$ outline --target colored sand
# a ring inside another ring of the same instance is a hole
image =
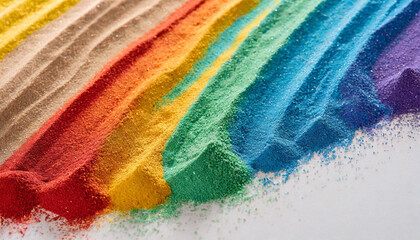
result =
[[[420,24],[420,16],[418,13],[414,20],[411,21],[408,27],[401,32],[383,52],[374,66],[372,74],[378,90],[379,98],[385,103],[391,106],[396,114],[420,111]],[[406,17],[400,22],[408,22],[410,18]],[[413,15],[417,13],[416,9],[412,9]]]
[[[0,167],[0,216],[8,218],[19,218],[29,214],[37,205],[70,220],[88,218],[110,210],[152,209],[161,204],[170,212],[185,201],[204,202],[238,193],[257,171],[272,172],[293,170],[306,155],[325,150],[352,138],[356,130],[372,126],[385,117],[411,112],[418,112],[420,107],[420,78],[419,53],[420,29],[420,1],[318,0],[190,0],[177,10],[172,11],[184,1],[82,0],[75,7],[28,38],[0,64],[0,162],[8,158]],[[38,28],[47,21],[46,8],[56,16],[72,1],[20,1],[0,2],[1,31],[16,27],[14,34],[29,34],[33,29],[24,24],[32,23]],[[164,21],[155,27],[169,12],[174,12]],[[11,37],[17,41],[25,38]]]

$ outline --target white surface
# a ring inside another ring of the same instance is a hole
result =
[[[148,224],[129,224],[128,219],[109,215],[100,220],[87,230],[73,232],[69,235],[65,228],[43,221],[29,225],[24,236],[17,231],[18,226],[4,226],[1,232],[0,239],[52,239],[66,237],[73,237],[87,239],[239,239],[405,239],[420,239],[420,160],[420,125],[418,117],[407,116],[402,120],[394,120],[391,124],[383,122],[382,127],[369,132],[359,132],[350,147],[336,149],[337,158],[326,165],[320,156],[314,156],[308,163],[303,165],[283,184],[281,176],[275,177],[269,174],[258,174],[252,185],[248,186],[249,195],[256,195],[251,200],[232,204],[211,203],[195,207],[183,207],[181,216]],[[274,184],[262,185],[260,180],[265,177],[273,177]]]

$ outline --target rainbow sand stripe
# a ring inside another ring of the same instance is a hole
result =
[[[405,113],[418,113],[420,101],[419,39],[420,35],[420,1],[318,0],[190,0],[174,11],[183,1],[82,0],[66,14],[46,26],[45,44],[41,42],[43,28],[26,40],[0,64],[0,70],[7,74],[0,78],[0,123],[0,145],[5,162],[0,167],[0,216],[8,218],[20,218],[28,215],[38,206],[71,220],[85,219],[112,210],[150,209],[165,203],[204,202],[229,196],[241,190],[257,171],[272,172],[292,170],[307,155],[330,148],[352,138],[357,129],[371,127],[383,118]],[[20,11],[16,4],[29,4],[30,1],[7,1],[0,7],[0,14]],[[27,5],[27,13],[44,17],[41,7]],[[164,17],[159,12],[163,7],[173,14],[156,26]],[[35,1],[42,6],[42,2],[57,6],[67,1]],[[38,51],[27,51],[32,46],[40,46]],[[151,24],[140,28],[141,22],[147,20]],[[24,65],[14,66],[21,58]],[[0,26],[7,29],[17,23]],[[33,125],[29,119],[37,119]]]

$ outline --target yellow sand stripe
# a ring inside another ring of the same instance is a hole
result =
[[[1,60],[29,35],[49,22],[59,16],[75,4],[80,0],[51,0],[46,2],[38,0],[39,6],[29,0],[26,2],[17,2],[10,6],[4,11],[5,23],[0,29],[6,30],[0,33],[0,60]],[[14,11],[16,7],[20,11]]]
[[[51,0],[18,0],[20,1],[16,1],[11,5],[4,10],[5,11],[0,12],[0,17],[1,21],[0,28],[0,33],[2,33],[11,27],[15,27],[20,20],[25,17],[35,12],[41,8],[43,4]]]

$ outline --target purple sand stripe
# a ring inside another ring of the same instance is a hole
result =
[[[394,114],[401,114],[411,112],[418,112],[420,109],[420,11],[406,29],[397,36],[389,46],[385,49],[376,62],[372,72],[372,76],[378,90],[378,95],[382,102],[391,106]]]

